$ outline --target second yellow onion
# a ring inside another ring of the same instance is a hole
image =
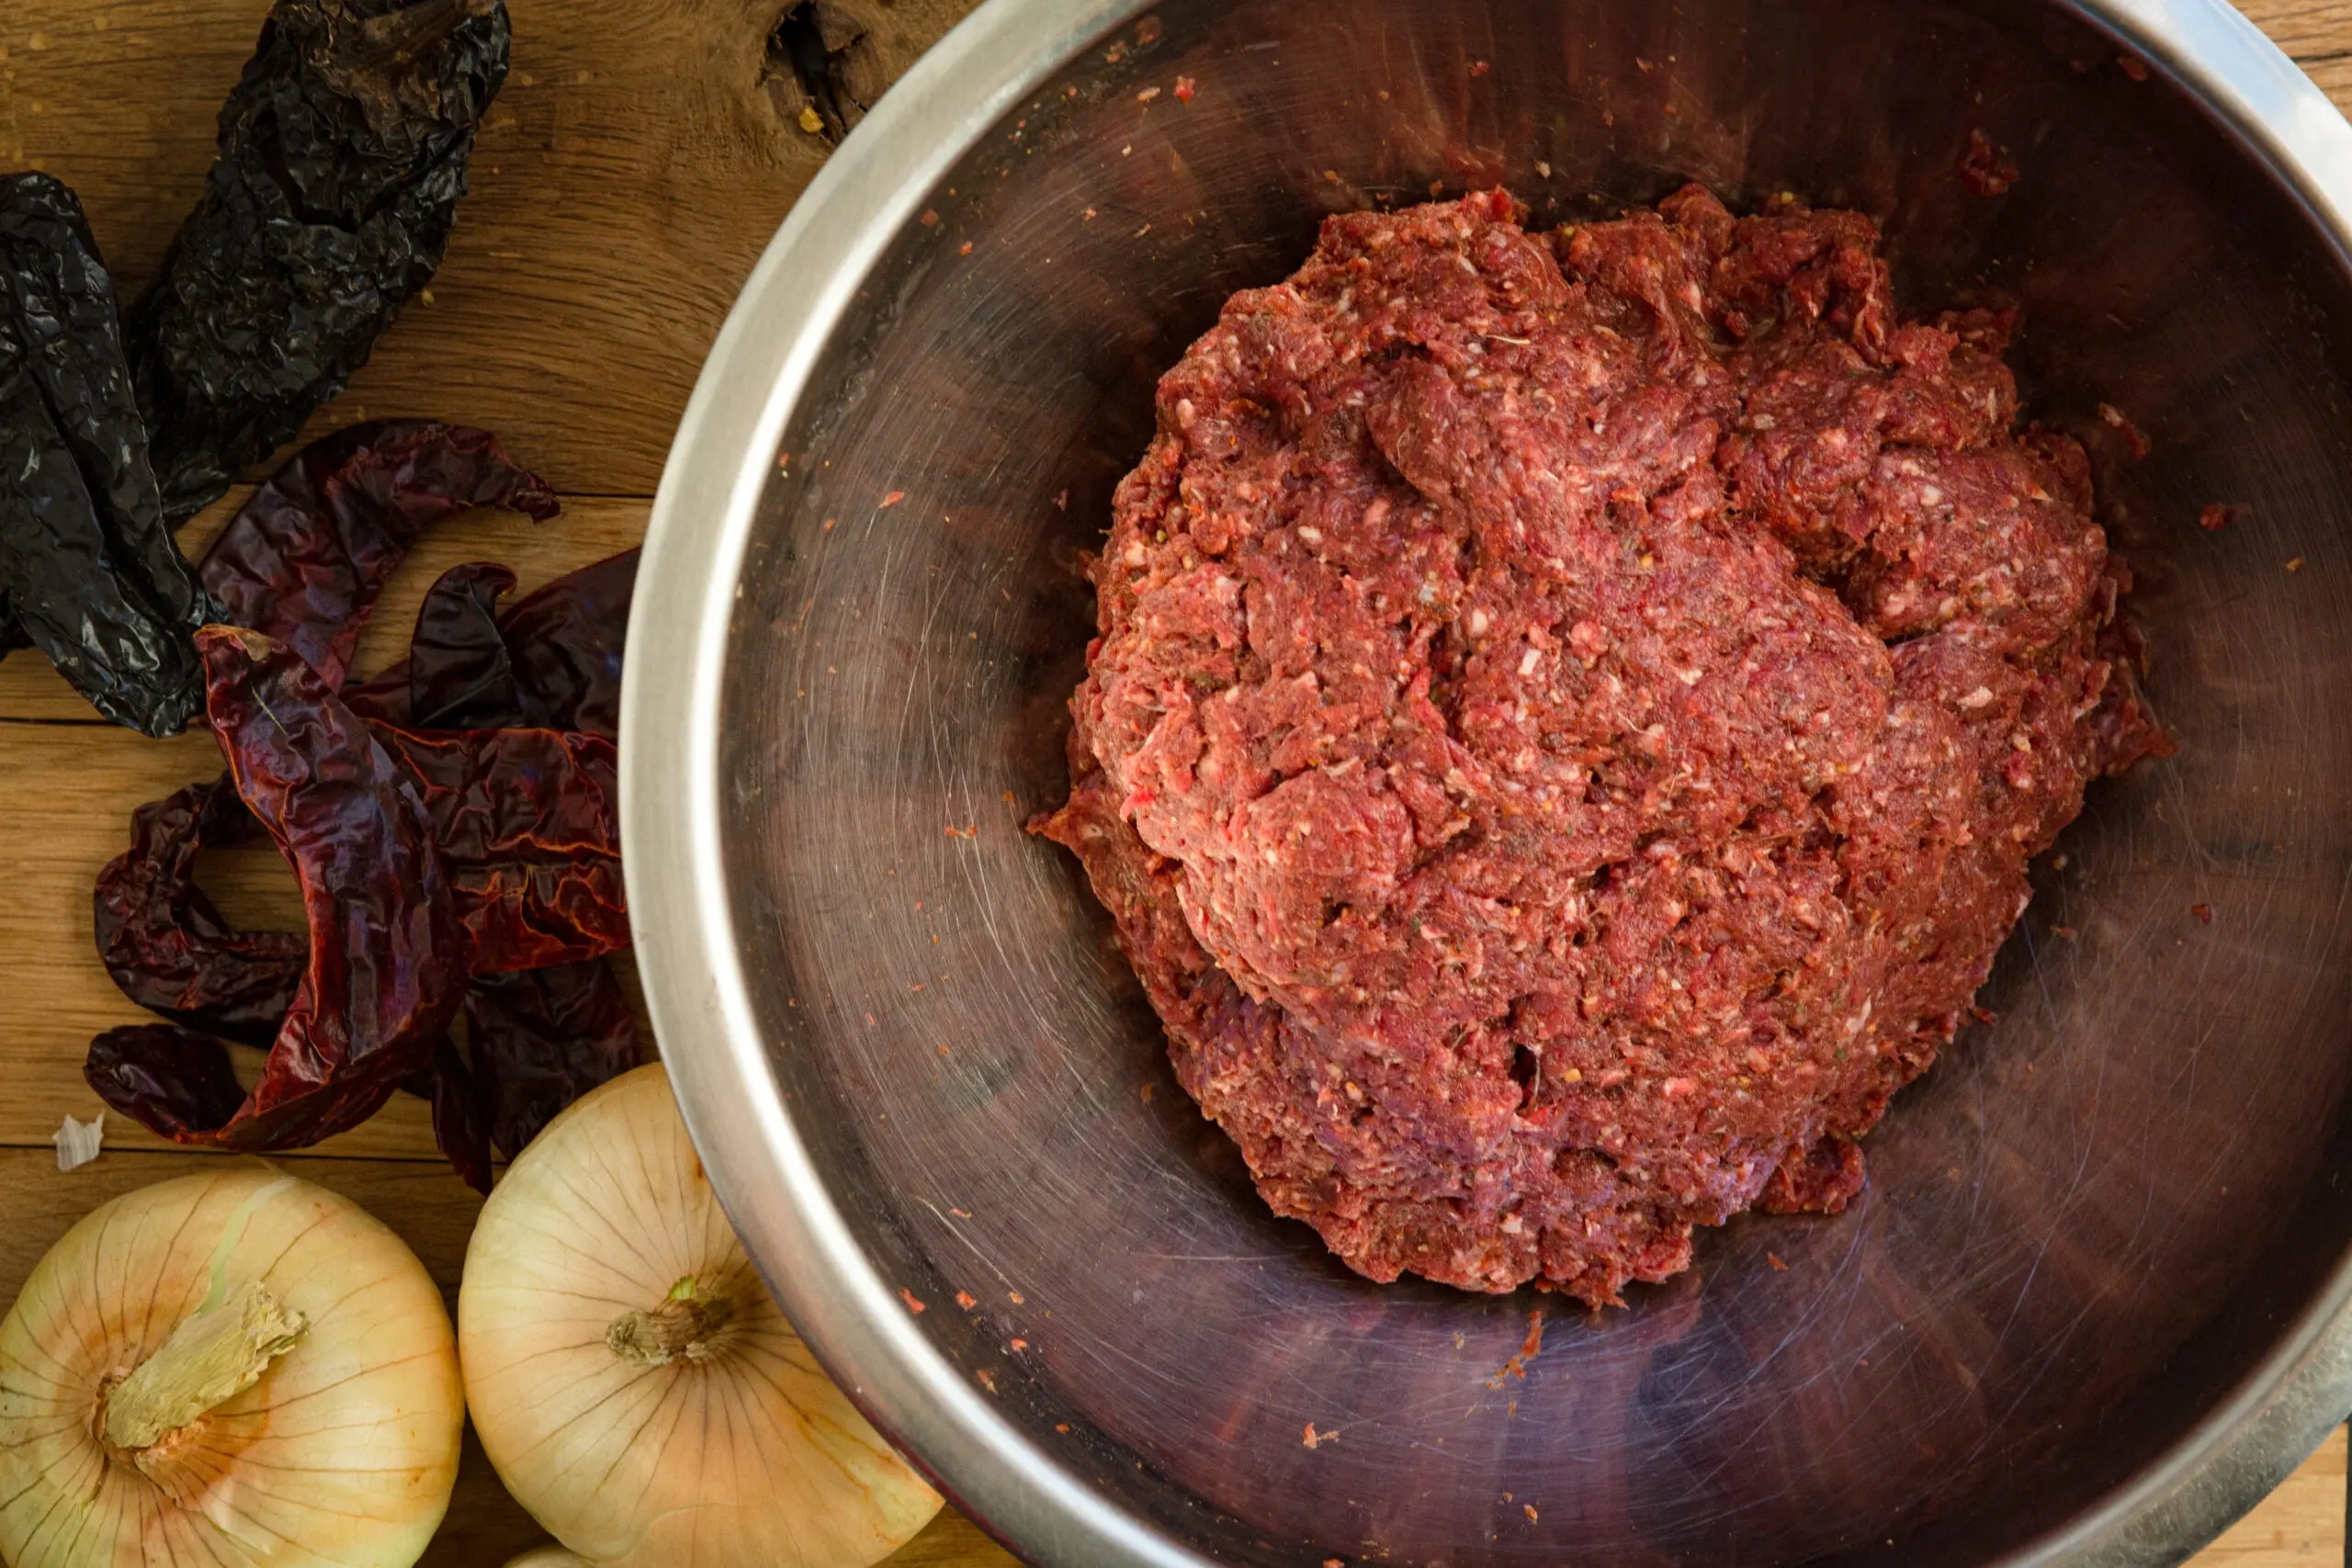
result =
[[[937,1513],[942,1501],[831,1382],[765,1290],[716,1200],[658,1064],[639,1068],[583,1097],[533,1142],[492,1192],[468,1249],[458,1328],[469,1404],[485,1450],[510,1490],[566,1548],[603,1568],[865,1568],[911,1539]]]

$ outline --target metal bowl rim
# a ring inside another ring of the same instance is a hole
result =
[[[1104,1497],[1015,1427],[929,1341],[859,1245],[784,1107],[745,983],[725,877],[721,720],[725,658],[741,569],[781,437],[830,338],[884,250],[974,140],[1097,37],[1151,8],[1151,0],[988,0],[918,62],[833,154],[778,230],[719,333],[677,432],[652,511],[630,622],[621,721],[622,819],[628,899],[646,1000],[682,1109],[716,1190],[779,1299],[852,1398],[991,1532],[1031,1561],[1123,1568],[1209,1568],[1204,1558]],[[2208,1540],[2278,1483],[2352,1408],[2352,1257],[2233,1394],[2099,1506],[2003,1559],[2003,1568],[2168,1562],[2182,1543]],[[2290,188],[2339,257],[2352,257],[2352,127],[2292,62],[2224,0],[2060,0],[2170,75]]]

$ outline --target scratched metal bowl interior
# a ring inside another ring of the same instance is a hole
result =
[[[2112,39],[2059,8],[1922,0],[1581,0],[1577,4],[1203,0],[1100,38],[974,144],[881,252],[797,406],[752,536],[725,663],[724,841],[749,987],[792,1118],[835,1205],[884,1278],[926,1305],[919,1327],[1020,1436],[1170,1541],[1233,1563],[1964,1563],[2030,1560],[2221,1415],[2288,1330],[2325,1306],[2352,1237],[2345,1195],[2352,832],[2352,504],[2351,303],[2340,258],[2273,175],[2163,72],[2125,69]],[[2130,604],[2154,653],[2148,686],[2180,754],[2095,786],[1980,999],[1997,1020],[1968,1029],[1868,1140],[1869,1189],[1838,1219],[1745,1217],[1701,1236],[1691,1270],[1597,1317],[1532,1291],[1502,1300],[1355,1278],[1256,1199],[1236,1155],[1170,1077],[1159,1031],[1071,858],[1022,829],[1066,792],[1062,741],[1093,610],[1075,567],[1151,432],[1153,384],[1235,290],[1286,276],[1329,212],[1503,182],[1549,224],[1652,201],[1695,177],[1742,207],[1782,189],[1881,216],[1906,310],[2002,298],[2024,310],[2017,363],[2032,415],[2079,434],[2098,462],[2102,521],[2142,580]],[[1979,129],[2019,165],[2006,197],[1971,195],[1956,168]],[[2146,433],[2143,461],[2098,415],[2105,401]],[[2112,1561],[2159,1561],[2196,1543],[2157,1539]],[[1533,1311],[1546,1315],[1540,1354],[1515,1365]],[[2207,502],[2237,509],[2220,532],[2199,527]]]

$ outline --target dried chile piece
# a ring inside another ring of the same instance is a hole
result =
[[[616,736],[621,671],[628,612],[640,551],[631,549],[556,580],[499,613],[495,602],[512,581],[504,569],[484,564],[453,567],[426,594],[409,658],[345,694],[361,714],[408,728],[535,728]]]
[[[420,607],[408,655],[370,680],[346,688],[344,700],[360,716],[406,728],[496,728],[519,721],[520,699],[514,682],[512,658],[498,623],[498,601],[515,585],[514,574],[501,565],[477,562],[449,568],[428,590]]]
[[[522,723],[616,738],[625,639],[640,551],[633,548],[561,578],[518,602],[501,620],[524,703]]]
[[[275,1038],[304,976],[310,942],[299,932],[242,931],[229,926],[194,880],[195,861],[200,849],[251,840],[261,829],[228,778],[192,785],[133,814],[131,847],[100,872],[93,902],[98,955],[128,998],[186,1027],[266,1049]]]
[[[407,301],[429,282],[445,255],[478,126],[507,74],[512,28],[502,0],[277,0],[241,79],[220,111],[216,157],[205,194],[175,239],[157,280],[129,314],[129,335],[168,516],[184,520],[219,497],[236,475],[294,436],[311,413],[339,392]]]
[[[196,854],[203,848],[247,841],[260,830],[232,786],[225,782],[195,785],[135,814],[131,847],[102,872],[94,900],[99,955],[126,997],[184,1025],[262,1047],[272,1040],[303,972],[308,940],[295,933],[240,931],[227,926],[191,879]],[[620,642],[638,553],[631,551],[551,582],[493,619],[496,593],[512,576],[494,565],[453,568],[427,596],[411,660],[342,695],[356,714],[404,726],[411,720],[412,669],[420,690],[468,694],[462,705],[418,709],[415,728],[519,725],[526,706],[566,727],[580,709],[608,715],[616,697]],[[546,671],[555,700],[536,690],[502,710],[489,697],[503,683],[495,672],[516,665]]]
[[[639,1064],[639,1042],[626,994],[607,962],[594,960],[504,974],[477,976],[468,988],[464,1007],[474,1081],[486,1103],[490,1139],[511,1160],[557,1114],[581,1095]]]
[[[514,728],[425,733],[370,723],[377,740],[416,784],[471,945],[471,969],[492,973],[594,958],[630,945],[619,851],[616,747],[604,738],[560,731]]]
[[[407,662],[407,694],[411,712],[421,716],[420,727],[439,729],[503,728],[520,723],[523,705],[511,655],[497,621],[497,604],[517,583],[514,573],[502,566],[478,563],[455,567],[441,578],[420,611]]]
[[[95,1040],[85,1064],[85,1078],[108,1106],[175,1141],[202,1141],[209,1130],[225,1125],[236,1115],[246,1095],[232,1070],[229,1055],[212,1037],[173,1024],[152,1024],[114,1029]]]
[[[0,181],[0,583],[8,584],[0,622],[0,651],[24,642],[37,645],[102,715],[153,736],[175,734],[202,705],[203,680],[188,636],[217,614],[166,528],[117,321],[114,290],[74,194],[46,175],[21,175]]]
[[[429,1067],[411,1077],[404,1086],[407,1091],[430,1101],[436,1145],[468,1185],[485,1196],[491,1191],[492,1150],[488,1097],[454,1043],[446,1037],[435,1051]]]
[[[85,1076],[109,1104],[178,1142],[251,1151],[302,1147],[360,1123],[438,1049],[458,1008],[467,973],[467,942],[427,813],[409,776],[296,651],[251,631],[209,626],[196,639],[208,673],[208,711],[240,795],[296,869],[310,931],[305,974],[255,1088],[223,1119],[219,1100],[198,1091],[226,1068],[226,1049],[217,1040],[169,1025],[112,1031],[95,1041]],[[128,1092],[124,1064],[145,1064],[171,1091],[159,1097]]]
[[[432,422],[404,421],[358,424],[310,446],[255,492],[206,554],[201,579],[232,621],[293,648],[333,688],[340,686],[364,625],[384,583],[427,525],[469,507],[502,506],[544,522],[560,505],[545,482],[512,461],[487,432]]]
[[[424,728],[533,725],[612,733],[616,726],[622,645],[639,553],[632,550],[555,581],[499,616],[495,601],[512,587],[512,574],[489,564],[453,568],[427,592],[408,660],[345,694],[356,711],[400,726]],[[465,1006],[470,1068],[453,1048],[408,1087],[433,1103],[437,1143],[469,1182],[484,1168],[475,1130],[486,1122],[494,1148],[510,1159],[572,1099],[638,1063],[638,1037],[625,993],[605,959],[592,959],[504,974],[476,973],[469,984]]]

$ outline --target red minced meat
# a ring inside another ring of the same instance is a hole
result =
[[[1263,1197],[1374,1280],[1409,1272],[1484,1292],[1535,1281],[1600,1305],[1690,1265],[1692,1230],[1747,1208],[1837,1213],[1863,1181],[1858,1139],[1948,1041],[2030,896],[2025,867],[2079,811],[2086,781],[2165,746],[2137,697],[2116,599],[2129,581],[2094,522],[2083,449],[2019,420],[2001,314],[1900,320],[1871,220],[1786,202],[1741,220],[1696,186],[1621,220],[1532,234],[1507,193],[1327,220],[1315,255],[1286,283],[1241,293],[1159,387],[1157,439],[1121,487],[1096,579],[1101,630],[1073,703],[1072,798],[1039,829],[1078,853],[1164,1027],[1180,1081],[1241,1148]]]

